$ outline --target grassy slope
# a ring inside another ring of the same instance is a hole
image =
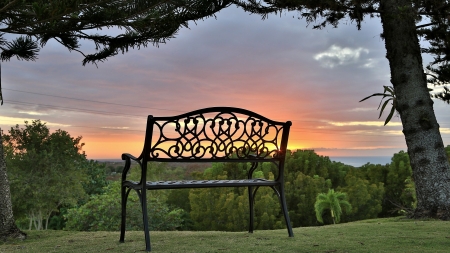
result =
[[[245,232],[191,232],[187,231],[151,232],[152,246],[152,252],[280,252],[403,252],[411,253],[416,252],[450,252],[450,222],[438,221],[418,221],[395,218],[377,219],[319,227],[294,228],[295,238],[288,238],[286,230],[264,231],[255,231],[252,235]],[[28,240],[0,243],[0,252],[112,252],[144,252],[145,246],[143,231],[132,231],[126,233],[126,243],[118,243],[119,232],[79,232],[57,231],[30,231]]]

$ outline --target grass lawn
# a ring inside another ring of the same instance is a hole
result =
[[[375,219],[335,225],[330,225],[319,227],[308,227],[294,228],[295,238],[289,238],[286,230],[256,231],[252,234],[245,232],[214,232],[210,231],[202,232],[179,231],[163,232],[151,232],[152,252],[171,252],[175,253],[184,252],[196,252],[200,253],[213,252],[319,252],[327,253],[338,252],[403,252],[407,253],[438,252],[450,252],[450,222],[442,221],[420,221],[401,218],[389,218],[387,219]],[[143,231],[130,231],[126,233],[125,243],[119,243],[119,232],[84,232],[62,231],[29,231],[27,240],[23,241],[0,242],[0,252],[31,252],[35,253],[44,252],[106,252],[110,253],[121,252],[145,252],[145,244]]]

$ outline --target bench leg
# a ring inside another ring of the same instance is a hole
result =
[[[144,231],[146,246],[146,251],[149,252],[151,251],[150,237],[149,228],[148,216],[147,209],[147,205],[146,190],[144,187],[141,191],[140,197],[141,203],[142,211],[144,227]]]
[[[280,188],[279,196],[280,202],[284,216],[286,224],[288,231],[289,237],[294,237],[294,236],[290,220],[288,212],[287,207],[285,196],[284,187],[282,184],[279,188]]]
[[[129,188],[128,191],[127,191],[126,187],[121,186],[121,209],[122,207],[121,216],[121,227],[120,238],[119,242],[123,243],[124,241],[125,234],[126,220],[126,208],[127,200],[130,190]]]
[[[254,227],[254,197],[252,187],[248,187],[249,203],[250,220],[249,223],[249,233],[253,233]]]

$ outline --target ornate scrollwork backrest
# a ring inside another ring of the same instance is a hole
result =
[[[222,108],[209,108],[173,117],[157,117],[153,118],[153,130],[151,144],[149,148],[149,157],[151,160],[158,159],[237,159],[244,159],[248,158],[257,159],[273,159],[280,158],[281,153],[285,151],[282,146],[283,131],[289,130],[290,122],[283,123],[270,120],[250,111],[236,108],[220,107]]]

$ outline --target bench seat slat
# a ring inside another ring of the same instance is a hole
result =
[[[200,188],[223,187],[228,187],[261,186],[275,186],[280,184],[276,181],[264,179],[257,178],[259,179],[232,180],[195,180],[173,181],[146,181],[146,190],[167,189],[192,188]],[[140,189],[142,185],[135,181],[125,181],[124,184],[127,188],[128,187],[135,189]]]

